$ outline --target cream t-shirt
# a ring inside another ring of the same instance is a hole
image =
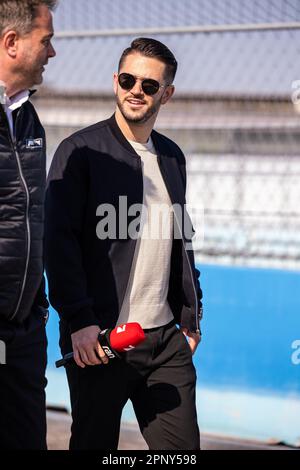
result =
[[[174,317],[167,300],[168,293],[173,235],[173,214],[171,201],[159,168],[157,155],[151,138],[146,145],[132,141],[128,141],[141,158],[143,174],[143,183],[144,187],[142,220],[139,237],[137,241],[126,293],[117,323],[138,322],[145,329],[163,326],[170,322]]]

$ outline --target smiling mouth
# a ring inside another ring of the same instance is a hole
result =
[[[130,105],[139,107],[144,105],[145,103],[145,102],[137,100],[132,99],[128,99],[127,102],[131,104]]]

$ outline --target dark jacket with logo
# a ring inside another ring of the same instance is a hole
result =
[[[0,321],[21,324],[29,316],[34,304],[47,307],[47,302],[44,291],[43,272],[43,246],[44,200],[46,173],[45,133],[32,104],[28,101],[13,113],[16,137],[12,139],[9,129],[8,121],[2,105],[0,103]]]
[[[97,213],[97,208],[102,204],[111,204],[116,210],[116,233],[119,234],[119,196],[127,196],[127,207],[143,203],[143,180],[141,160],[121,132],[114,117],[76,133],[62,142],[55,154],[49,174],[46,197],[45,263],[49,286],[50,301],[61,317],[62,336],[94,324],[99,324],[101,328],[114,327],[117,321],[125,294],[137,241],[127,236],[103,239],[99,239],[96,233],[97,225],[101,219]],[[182,326],[192,331],[200,330],[199,323],[202,309],[200,300],[202,295],[198,280],[199,272],[195,269],[193,252],[185,249],[184,240],[177,238],[173,243],[168,300],[176,321]],[[181,150],[169,139],[153,131],[152,138],[157,153],[160,169],[172,202],[184,207],[186,183],[185,160]],[[136,217],[128,218],[128,226]]]

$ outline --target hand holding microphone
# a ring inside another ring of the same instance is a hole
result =
[[[102,331],[96,326],[88,327],[77,332],[72,335],[73,348],[74,352],[68,353],[60,360],[56,362],[56,367],[59,367],[76,362],[80,367],[85,367],[85,365],[95,365],[108,362],[108,359],[120,358],[120,353],[128,351],[133,349],[145,339],[144,331],[138,323],[132,323],[122,324],[112,329],[107,329]]]

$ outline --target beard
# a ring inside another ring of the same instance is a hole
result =
[[[43,68],[43,64],[37,63],[39,64],[32,64],[31,71],[28,67],[27,74],[28,82],[32,81],[30,86],[39,85],[43,82],[43,75],[44,71]]]
[[[153,115],[157,114],[160,108],[161,104],[161,100],[149,107],[145,110],[139,111],[134,111],[126,110],[124,102],[122,103],[119,97],[117,95],[117,105],[121,113],[127,122],[139,124],[143,124],[147,122]]]
[[[43,81],[43,74],[44,72],[43,67],[43,63],[37,62],[32,62],[29,57],[27,61],[24,61],[16,66],[14,70],[16,76],[18,76],[19,80],[23,89],[28,89],[36,85],[40,85]]]

